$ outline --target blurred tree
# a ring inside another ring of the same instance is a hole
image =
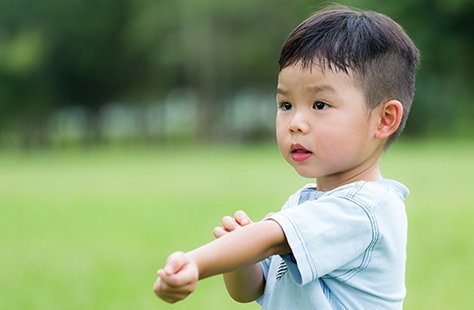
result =
[[[186,87],[197,95],[199,107],[199,135],[201,139],[215,139],[224,125],[221,120],[225,105],[232,101],[228,99],[249,85],[273,93],[277,76],[277,63],[281,46],[291,30],[321,6],[318,2],[307,0],[264,0],[260,1],[176,0],[72,0],[68,1],[50,0],[0,0],[0,130],[10,129],[22,133],[25,146],[47,144],[46,121],[51,111],[69,106],[80,106],[88,113],[89,141],[100,140],[100,112],[104,105],[113,101],[124,101],[132,103],[149,102],[165,97],[173,88]],[[471,20],[474,4],[471,0],[401,0],[395,3],[387,0],[343,0],[341,4],[378,11],[392,17],[404,27],[422,52],[423,59],[417,82],[417,91],[410,121],[407,126],[408,133],[463,133],[473,136],[474,132],[470,119],[474,109],[471,103],[474,61],[471,56],[474,42],[474,24]]]
[[[411,112],[405,134],[417,135],[470,136],[474,136],[474,130],[471,119],[474,114],[474,107],[471,103],[471,98],[474,94],[474,59],[471,55],[474,48],[474,23],[472,19],[474,12],[474,2],[470,0],[455,0],[451,1],[435,0],[400,0],[396,4],[385,0],[368,0],[365,5],[373,10],[386,14],[402,25],[420,50],[422,55],[421,66],[417,76],[415,100]]]
[[[48,112],[55,108],[70,105],[80,105],[89,112],[89,129],[91,140],[100,139],[98,124],[99,110],[106,103],[126,96],[131,93],[136,93],[147,90],[151,92],[159,85],[164,92],[177,84],[166,71],[157,73],[152,63],[157,51],[156,46],[143,41],[143,34],[135,32],[131,33],[136,25],[135,14],[139,14],[148,7],[134,7],[131,1],[123,0],[74,0],[68,1],[48,0],[42,1],[20,0],[14,2],[2,0],[0,15],[0,40],[2,47],[0,54],[0,100],[3,113],[0,117],[3,124],[12,126],[15,119],[23,134],[23,141],[28,145],[37,132],[42,138],[38,141],[45,141],[44,121]],[[154,23],[170,13],[165,9],[161,10],[157,8]],[[155,33],[156,37],[160,37],[160,33]]]

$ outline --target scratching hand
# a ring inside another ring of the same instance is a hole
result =
[[[166,302],[173,303],[184,299],[195,290],[199,277],[199,272],[197,267],[193,260],[192,260],[182,252],[175,252],[169,256],[169,257],[164,268],[157,271],[158,277],[154,285],[153,289],[156,295]]]

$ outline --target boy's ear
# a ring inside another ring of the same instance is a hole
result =
[[[400,124],[402,118],[403,112],[403,107],[401,103],[397,100],[391,100],[381,105],[380,115],[375,134],[375,138],[382,140],[388,137],[397,130]]]

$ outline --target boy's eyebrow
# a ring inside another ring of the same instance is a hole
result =
[[[276,92],[276,94],[280,94],[285,95],[286,93],[287,92],[282,89],[277,87]]]
[[[329,92],[334,94],[337,93],[336,89],[329,85],[316,85],[309,88],[315,93],[322,92]]]

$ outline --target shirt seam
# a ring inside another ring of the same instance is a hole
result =
[[[377,218],[372,207],[377,204],[387,196],[388,190],[375,202],[370,206],[366,204],[363,200],[358,199],[356,195],[362,188],[367,182],[361,182],[357,188],[352,191],[352,193],[340,197],[353,203],[364,211],[368,218],[371,226],[372,234],[372,239],[364,252],[361,264],[357,267],[347,271],[343,274],[336,276],[327,276],[326,278],[330,277],[344,282],[348,281],[360,272],[366,269],[369,265],[371,261],[375,247],[378,242],[380,238],[380,232],[378,223]]]
[[[286,218],[291,225],[299,240],[299,242],[303,249],[303,252],[305,256],[309,266],[311,270],[312,277],[310,278],[315,279],[319,278],[319,274],[317,266],[314,264],[313,259],[309,256],[311,256],[311,252],[308,248],[308,246],[304,238],[304,234],[300,231],[299,226],[294,224],[292,218],[289,217],[283,214],[279,214],[283,217]],[[304,283],[303,279],[302,280]]]

